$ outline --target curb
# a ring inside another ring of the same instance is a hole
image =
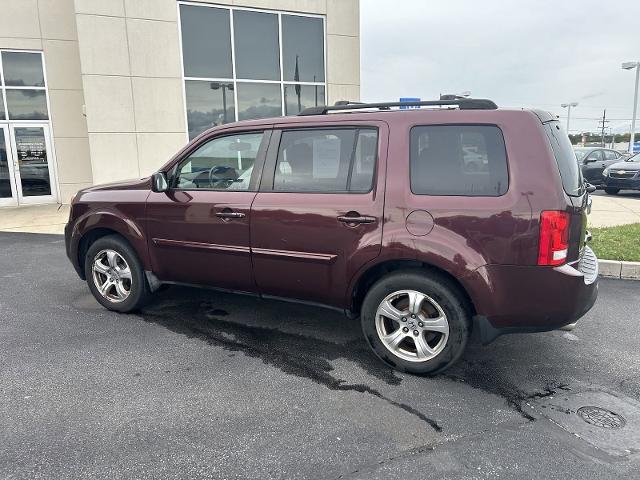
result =
[[[640,280],[640,262],[605,260],[598,260],[599,275],[604,277],[634,280]]]

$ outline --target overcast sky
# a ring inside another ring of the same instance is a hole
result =
[[[419,97],[424,100],[437,99],[439,94],[471,91],[473,97],[493,99],[500,107],[536,107],[551,111],[566,119],[566,110],[559,107],[561,103],[577,101],[580,105],[572,110],[570,128],[573,133],[586,130],[595,131],[603,108],[607,109],[608,124],[618,132],[630,131],[635,71],[621,70],[622,61],[640,61],[640,0],[595,1],[589,0],[521,0],[517,1],[479,0],[361,0],[361,97],[363,101],[389,101],[404,97]]]

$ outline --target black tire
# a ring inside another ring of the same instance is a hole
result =
[[[441,274],[424,270],[406,270],[391,273],[383,277],[374,284],[366,294],[361,311],[361,322],[364,335],[371,348],[380,359],[394,368],[409,373],[423,375],[431,375],[439,373],[447,369],[458,360],[464,351],[471,332],[471,320],[470,309],[464,296],[453,282]],[[376,326],[376,316],[379,305],[391,294],[403,290],[414,290],[427,295],[435,301],[446,315],[449,327],[449,334],[445,345],[434,357],[424,361],[409,361],[398,356],[387,348],[380,338]]]
[[[618,188],[609,187],[605,187],[604,189],[605,193],[611,195],[615,195],[619,193],[620,189]]]
[[[91,292],[99,303],[106,308],[110,310],[125,313],[141,308],[146,303],[150,296],[150,292],[144,271],[137,254],[128,242],[122,237],[118,235],[109,235],[100,238],[90,245],[85,256],[84,268],[87,283]],[[97,254],[107,249],[115,251],[119,255],[125,260],[131,273],[131,278],[129,284],[129,293],[126,299],[118,302],[112,301],[102,295],[99,291],[94,279],[92,266]]]

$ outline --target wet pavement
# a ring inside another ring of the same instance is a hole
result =
[[[503,337],[487,347],[472,343],[460,363],[443,375],[428,379],[394,372],[375,359],[362,339],[359,324],[330,310],[174,286],[156,295],[155,301],[137,315],[114,314],[98,306],[66,260],[61,236],[0,233],[0,478],[344,478],[351,479],[394,478],[640,478],[640,356],[638,326],[640,319],[640,282],[602,280],[599,302],[574,331]]]

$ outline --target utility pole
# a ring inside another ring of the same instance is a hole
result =
[[[600,129],[601,127],[601,147],[605,148],[605,131],[606,125],[608,122],[606,119],[606,109],[604,109],[603,114],[602,120],[600,120],[601,124]]]

